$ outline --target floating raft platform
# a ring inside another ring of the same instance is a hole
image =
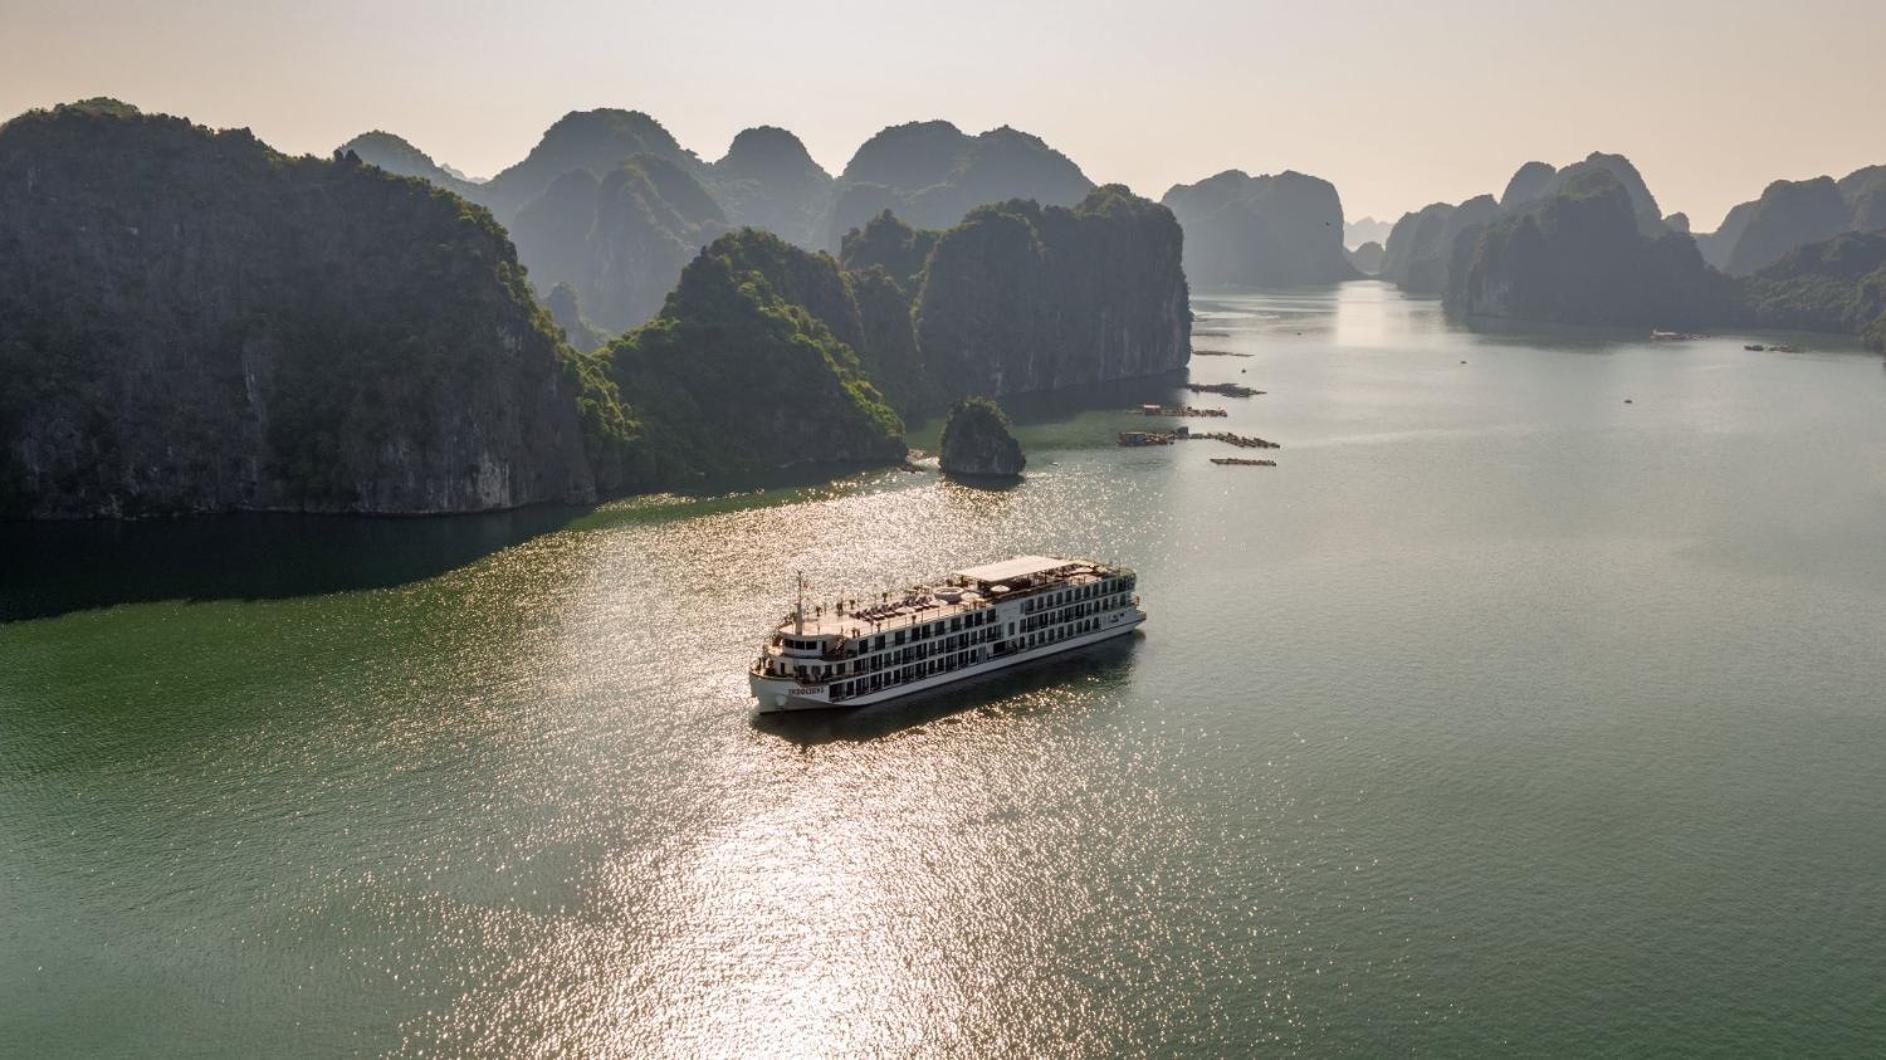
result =
[[[1145,404],[1140,407],[1140,413],[1145,416],[1154,417],[1182,418],[1187,417],[1225,417],[1229,414],[1225,409],[1197,408],[1189,406],[1171,406],[1152,404]]]
[[[1233,383],[1214,383],[1210,384],[1190,383],[1184,387],[1189,391],[1195,393],[1209,393],[1234,397],[1250,397],[1264,394],[1264,391]]]
[[[1279,449],[1282,445],[1254,436],[1244,436],[1226,432],[1201,432],[1191,434],[1190,438],[1216,440],[1242,448]]]
[[[1267,459],[1253,459],[1230,457],[1216,457],[1211,459],[1212,464],[1224,466],[1251,466],[1276,467],[1276,461]]]
[[[1192,352],[1194,356],[1209,357],[1220,357],[1249,358],[1255,355],[1247,353],[1217,350],[1195,349]]]

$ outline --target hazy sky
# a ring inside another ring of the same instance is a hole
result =
[[[740,127],[771,123],[793,129],[834,173],[862,140],[887,123],[942,117],[972,132],[1005,123],[1043,136],[1100,181],[1121,181],[1156,199],[1170,185],[1234,167],[1255,173],[1294,168],[1333,180],[1350,216],[1392,217],[1428,202],[1499,191],[1516,165],[1533,157],[1561,164],[1597,149],[1628,154],[1667,211],[1687,210],[1700,230],[1774,178],[1843,173],[1886,157],[1886,0],[1493,2],[1486,0],[1291,3],[1221,0],[1049,3],[712,0],[708,2],[297,0],[0,0],[0,113],[104,94],[215,126],[247,126],[282,151],[323,152],[366,128],[397,131],[443,162],[485,176],[522,157],[548,124],[567,110],[612,105],[649,111],[701,156],[717,158]]]

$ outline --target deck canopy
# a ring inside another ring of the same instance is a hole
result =
[[[1048,556],[1030,555],[956,571],[957,576],[972,582],[988,584],[1026,577],[1060,569],[1073,565],[1074,561]]]

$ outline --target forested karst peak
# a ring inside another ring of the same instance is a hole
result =
[[[841,180],[853,183],[872,183],[901,188],[923,187],[945,179],[971,138],[945,119],[909,122],[882,129],[860,145],[841,174]]]
[[[714,165],[717,171],[729,177],[768,180],[792,179],[831,181],[831,177],[811,156],[800,139],[791,131],[775,126],[757,126],[741,130],[732,141],[726,154]]]
[[[686,151],[656,119],[640,111],[606,108],[568,113],[551,125],[524,159],[496,175],[472,194],[506,220],[522,205],[539,195],[554,179],[574,169],[584,169],[601,176],[635,155],[652,155],[689,168],[700,166],[692,152]]]
[[[921,228],[949,228],[977,205],[1017,198],[1058,205],[1074,206],[1094,186],[1077,164],[1036,136],[1005,125],[971,137],[944,120],[897,125],[881,131],[859,148],[840,179],[826,228],[826,246],[838,250],[845,234],[887,208]]]
[[[396,175],[415,177],[465,195],[473,185],[437,162],[429,155],[402,137],[382,130],[374,130],[359,135],[339,146],[335,152],[342,155],[352,153],[364,161]]]
[[[589,447],[625,444],[632,429],[611,388],[589,363],[563,345],[525,287],[510,244],[488,214],[445,192],[356,161],[285,157],[242,130],[216,132],[173,117],[78,105],[25,115],[0,129],[0,185],[11,189],[0,224],[0,461],[0,504],[18,514],[73,516],[262,509],[391,512],[461,511],[594,496]]]
[[[809,247],[822,244],[822,228],[831,203],[833,178],[813,160],[798,137],[786,130],[768,125],[742,130],[734,139],[726,155],[712,166],[709,176],[714,192],[734,224],[765,228],[798,245]]]

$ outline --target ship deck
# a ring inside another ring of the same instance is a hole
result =
[[[795,632],[793,619],[789,614],[777,627],[780,632],[799,637],[838,635],[853,637],[893,631],[994,606],[998,603],[1132,573],[1128,570],[1088,561],[1039,556],[1025,556],[954,572],[954,578],[971,586],[913,586],[889,595],[890,599],[841,613],[830,610],[806,614],[802,631]],[[941,588],[961,590],[963,597],[953,603],[934,594]],[[1026,580],[1062,571],[1072,573],[1031,583]]]

